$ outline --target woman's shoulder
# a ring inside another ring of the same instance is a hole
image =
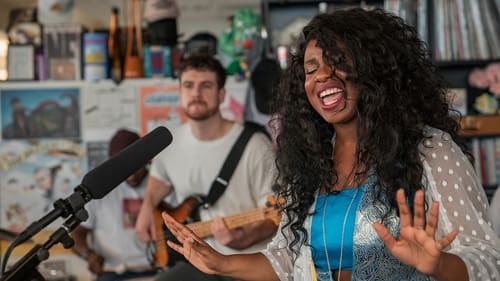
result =
[[[437,128],[426,126],[423,131],[424,135],[424,139],[420,144],[424,151],[427,150],[433,151],[438,150],[445,150],[450,148],[454,145],[456,145],[453,139],[449,133]]]
[[[460,146],[458,146],[449,133],[434,127],[424,127],[424,138],[421,142],[419,150],[423,158],[424,158],[430,163],[440,163],[444,164],[453,162],[456,166],[457,161],[458,163],[469,162],[467,157]]]

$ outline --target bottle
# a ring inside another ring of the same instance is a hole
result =
[[[106,79],[109,66],[109,59],[107,53],[107,48],[108,34],[102,33],[97,33],[92,32],[83,34],[83,52],[84,80],[97,80]]]
[[[117,7],[113,7],[110,19],[110,31],[108,43],[108,50],[110,61],[110,78],[118,84],[123,78],[123,67],[121,47],[121,36],[118,18],[119,18],[119,11]]]
[[[140,8],[141,8],[139,0],[130,0],[129,14],[127,34],[127,45],[125,58],[124,63],[124,78],[128,79],[131,78],[140,78],[144,77],[143,63],[143,59],[142,57],[143,53],[142,36],[141,23]]]

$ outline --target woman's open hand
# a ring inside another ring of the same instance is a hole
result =
[[[177,239],[182,244],[178,244],[171,241],[167,241],[167,245],[184,256],[188,261],[200,270],[208,274],[219,274],[220,272],[217,268],[223,268],[226,256],[221,254],[216,251],[202,239],[197,236],[186,226],[178,222],[172,217],[165,212],[162,215],[165,225]]]
[[[400,233],[399,237],[393,237],[386,227],[375,221],[374,228],[391,253],[395,257],[405,264],[413,266],[422,273],[433,276],[438,274],[440,266],[442,262],[443,254],[442,250],[450,244],[457,236],[459,230],[454,230],[436,241],[435,236],[437,228],[439,213],[439,203],[435,201],[431,204],[429,215],[426,221],[425,215],[424,198],[424,192],[420,190],[416,192],[414,200],[414,211],[413,218],[409,207],[408,207],[404,191],[399,189],[396,196],[400,214]]]

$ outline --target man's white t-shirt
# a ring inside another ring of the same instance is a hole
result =
[[[230,150],[243,130],[243,125],[235,123],[229,132],[223,137],[213,141],[202,141],[194,137],[188,124],[182,125],[172,130],[173,140],[170,145],[154,158],[151,166],[150,175],[172,186],[176,193],[178,202],[182,202],[187,198],[196,194],[207,195],[214,180],[217,176]],[[230,215],[239,214],[252,209],[265,207],[268,198],[272,193],[272,185],[275,179],[276,171],[274,163],[274,152],[269,138],[261,133],[256,133],[250,139],[224,193],[213,206],[207,209],[201,208],[200,216],[202,221],[210,220],[216,216],[225,217]],[[212,238],[204,239],[218,250],[227,254],[241,252],[221,245]],[[247,249],[243,252],[255,252],[264,248],[267,241],[262,242]]]
[[[101,199],[90,201],[85,208],[89,214],[89,218],[80,225],[92,230],[92,248],[104,257],[105,261],[104,267],[111,269],[123,268],[123,266],[130,268],[144,268],[150,265],[146,252],[146,244],[142,242],[137,238],[134,228],[136,219],[141,205],[144,192],[147,182],[147,176],[138,187],[131,187],[125,182],[122,183]]]

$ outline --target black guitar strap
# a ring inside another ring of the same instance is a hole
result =
[[[245,149],[246,145],[250,138],[254,133],[258,131],[266,133],[262,126],[251,122],[245,122],[244,129],[233,146],[226,159],[219,173],[219,174],[213,182],[208,195],[204,199],[202,205],[204,208],[208,208],[214,204],[220,197],[224,192],[229,182],[242,154]]]
[[[249,122],[245,122],[244,129],[231,149],[216,179],[214,180],[207,196],[199,195],[195,196],[199,203],[191,210],[191,214],[188,216],[194,221],[199,221],[199,208],[202,206],[207,209],[216,202],[224,192],[244,150],[248,141],[255,132],[260,131],[267,135],[267,133],[263,127],[255,123]],[[178,261],[186,259],[177,252],[169,247],[167,247],[169,257],[168,264],[169,267],[174,265]],[[171,240],[175,242],[178,242],[171,232],[167,230],[166,234],[167,240]]]

